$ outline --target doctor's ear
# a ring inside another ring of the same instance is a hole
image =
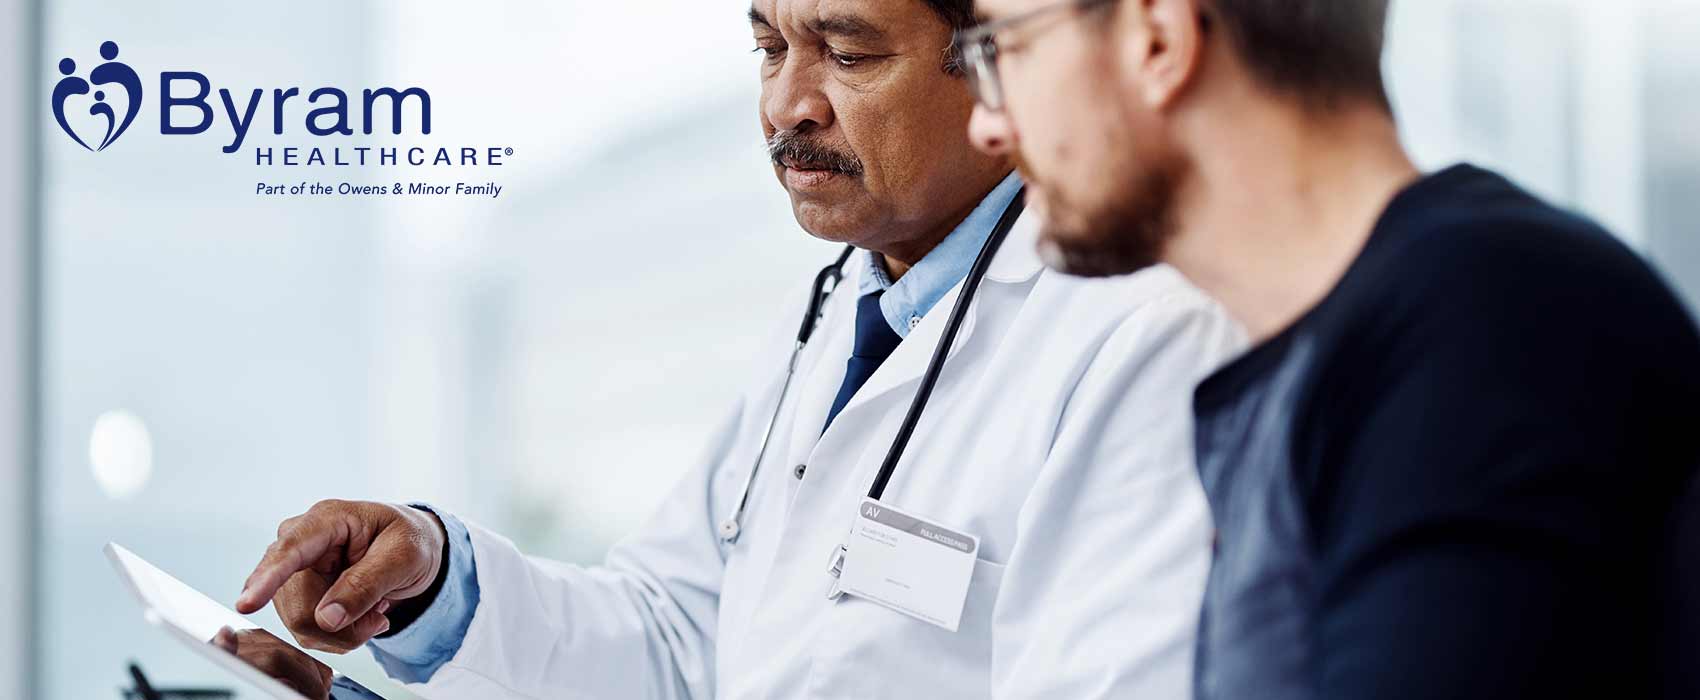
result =
[[[1116,14],[1111,22],[1124,89],[1130,99],[1153,111],[1165,110],[1187,89],[1202,66],[1205,39],[1209,26],[1209,18],[1199,0],[1125,0],[1110,8]]]

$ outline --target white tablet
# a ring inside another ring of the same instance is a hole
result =
[[[274,635],[113,542],[104,548],[112,563],[144,607],[144,618],[208,659],[278,700],[387,700]]]

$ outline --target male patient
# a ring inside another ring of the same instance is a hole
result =
[[[1254,349],[1206,381],[1195,394],[1198,461],[1218,529],[1216,557],[1201,618],[1195,690],[1208,699],[1411,699],[1697,696],[1694,628],[1678,628],[1700,590],[1670,577],[1673,566],[1693,570],[1700,544],[1676,550],[1671,522],[1700,462],[1700,345],[1692,319],[1644,262],[1597,225],[1542,202],[1497,174],[1467,164],[1421,174],[1401,147],[1380,68],[1388,0],[979,0],[988,24],[964,42],[980,99],[971,134],[989,155],[1020,154],[1035,206],[1046,213],[1041,245],[1052,267],[1086,276],[1124,273],[1167,261],[1220,301],[1253,335]]]

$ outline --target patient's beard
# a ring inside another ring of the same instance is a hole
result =
[[[1120,179],[1121,183],[1097,208],[1074,204],[1067,192],[1054,188],[1047,189],[1049,213],[1040,237],[1039,252],[1046,265],[1065,274],[1086,277],[1105,277],[1132,273],[1160,263],[1167,244],[1176,232],[1173,217],[1178,183],[1185,167],[1180,157],[1162,158],[1145,169],[1135,168]]]

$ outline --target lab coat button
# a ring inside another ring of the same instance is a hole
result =
[[[803,479],[807,468],[807,464],[799,464],[794,467],[793,472],[795,478],[799,480]]]

